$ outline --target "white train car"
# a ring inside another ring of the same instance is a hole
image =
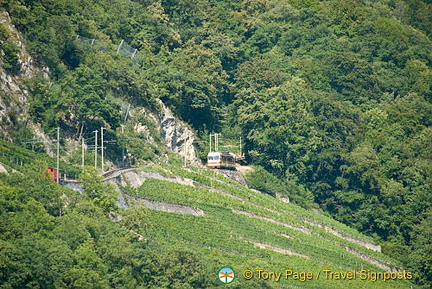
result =
[[[218,152],[209,152],[207,158],[207,167],[212,169],[216,168],[225,169],[235,169],[235,164],[236,158],[234,154],[228,151],[222,151]]]

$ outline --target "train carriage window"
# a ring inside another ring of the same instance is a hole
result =
[[[209,155],[208,160],[219,160],[219,156],[210,156]]]

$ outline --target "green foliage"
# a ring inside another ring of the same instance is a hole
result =
[[[401,3],[397,3],[401,6],[398,7],[400,12],[401,16],[405,16],[410,24],[419,29],[420,29],[430,36],[432,32],[430,24],[431,21],[429,16],[431,15],[432,6],[430,2],[419,0],[406,0],[406,6]]]
[[[3,22],[0,26],[0,44],[1,60],[2,66],[8,73],[15,74],[19,71],[18,59],[19,60],[18,54],[20,51],[16,44],[14,42],[10,31],[8,26]]]
[[[56,167],[57,161],[55,157],[48,156],[45,152],[41,153],[39,152],[31,151],[23,147],[7,142],[0,140],[0,159],[3,164],[5,164],[18,171],[26,171],[29,169],[38,174],[42,175],[44,170],[45,170],[49,167]],[[61,160],[60,163],[60,168],[63,174],[65,174],[70,177],[76,178],[81,171],[81,169],[77,167],[70,164],[66,163]],[[29,138],[24,140],[29,141]]]
[[[228,77],[222,66],[220,60],[215,56],[213,51],[201,45],[196,45],[189,41],[183,50],[177,51],[171,57],[171,63],[166,67],[161,66],[156,71],[157,75],[155,76],[159,84],[158,93],[162,100],[166,101],[183,119],[198,129],[202,129],[206,127],[212,129],[218,127],[221,116],[221,108],[229,92],[227,79]]]
[[[149,161],[154,161],[163,151],[160,145],[161,141],[159,133],[153,122],[144,116],[147,113],[144,111],[135,112],[137,116],[128,121],[128,122],[117,129],[118,141],[118,145],[125,154],[125,162],[130,162],[127,164],[136,166]],[[115,157],[120,161],[122,156],[119,151]]]
[[[120,120],[120,116],[118,112],[118,105],[107,98],[108,91],[107,90],[108,83],[101,73],[93,70],[89,66],[82,65],[69,73],[65,74],[61,81],[51,88],[45,83],[41,77],[33,79],[30,84],[31,89],[33,93],[33,98],[31,104],[31,109],[35,121],[43,123],[47,129],[62,124],[71,129],[79,137],[86,133],[90,125],[94,123],[96,119],[101,119],[114,128],[118,127]]]
[[[114,287],[137,288],[212,288],[223,286],[216,278],[218,269],[228,264],[234,267],[238,274],[251,266],[267,266],[276,270],[284,270],[285,266],[308,269],[321,267],[324,262],[335,269],[341,266],[378,270],[366,262],[354,256],[342,255],[340,246],[352,246],[360,252],[388,262],[383,255],[370,253],[360,247],[333,235],[318,227],[307,224],[304,219],[314,220],[361,239],[365,237],[325,216],[318,215],[294,205],[282,203],[267,195],[252,191],[212,171],[204,171],[195,168],[189,171],[167,166],[163,170],[176,170],[175,174],[189,176],[197,181],[194,187],[148,178],[138,190],[129,189],[131,194],[141,197],[160,200],[202,208],[206,215],[197,217],[149,210],[139,206],[107,214],[107,205],[101,199],[112,190],[100,184],[100,179],[92,169],[86,168],[81,175],[84,189],[84,194],[74,193],[41,176],[38,169],[43,163],[34,163],[21,173],[0,176],[0,282],[4,288],[29,287],[40,287],[49,288],[68,287],[85,288],[92,287],[109,288]],[[287,246],[292,250],[309,255],[311,260],[292,256],[288,258],[282,254],[254,247],[250,242],[262,242],[283,248]],[[308,234],[264,220],[234,213],[231,209],[241,210],[296,226],[312,229],[315,234]],[[238,275],[234,288],[243,288],[251,285]],[[378,288],[402,288],[406,283],[391,283],[387,285],[379,283]],[[273,283],[255,280],[257,286],[272,288]],[[60,215],[48,205],[61,204],[62,211]],[[215,191],[204,189],[201,185],[214,186]],[[248,201],[228,197],[219,191]],[[365,288],[376,288],[376,282]],[[325,284],[318,281],[310,286]],[[284,234],[294,237],[290,239],[279,234]],[[342,288],[340,282],[333,288]]]
[[[132,208],[123,213],[123,218],[121,221],[122,226],[130,230],[139,231],[143,233],[146,233],[152,230],[152,225],[150,219],[150,214],[147,208],[143,206],[138,206],[133,208]]]
[[[432,218],[431,209],[429,208],[426,212],[423,220],[419,224],[415,226],[412,232],[412,242],[411,253],[409,257],[409,264],[418,272],[420,272],[419,276],[417,276],[419,283],[426,289],[431,281],[432,275],[431,264],[432,266],[432,257],[431,259],[432,251],[432,229]]]
[[[144,280],[133,273],[139,265],[140,244],[134,244],[134,236],[126,230],[110,221],[103,211],[82,197],[30,171],[22,173],[1,176],[0,187],[0,283],[3,288],[31,287],[58,288],[65,287],[84,288],[135,287]],[[52,209],[53,204],[60,204],[61,214]],[[47,186],[48,181],[51,187]]]
[[[101,182],[102,178],[92,167],[86,167],[82,172],[79,177],[79,179],[82,183],[84,192],[89,199],[96,205],[103,209],[106,212],[110,211],[115,209],[115,202],[117,198],[118,194],[115,190],[115,187],[111,184],[106,184],[106,185]]]
[[[236,258],[243,254],[257,254],[261,260],[269,260],[268,266],[275,266],[279,259],[269,251],[256,251],[253,246],[249,246],[241,242],[260,242],[283,248],[288,245],[291,250],[299,252],[322,262],[336,263],[340,266],[368,266],[362,261],[352,259],[341,253],[337,253],[341,245],[353,247],[353,244],[336,237],[318,226],[312,226],[305,220],[313,220],[318,223],[330,226],[349,236],[355,231],[341,226],[327,217],[310,212],[295,205],[282,203],[267,195],[247,190],[243,187],[244,192],[231,186],[218,186],[222,183],[230,183],[227,179],[220,176],[216,178],[215,172],[189,171],[182,171],[190,177],[200,174],[200,181],[193,187],[155,179],[147,178],[139,189],[123,188],[126,193],[141,198],[197,207],[203,210],[206,215],[198,217],[151,211],[152,224],[159,229],[152,231],[160,238],[168,240],[178,240],[184,244],[190,244],[192,248],[200,244],[212,250],[221,250],[235,254]],[[270,222],[269,218],[274,220],[311,230],[313,234],[306,234],[300,231]],[[198,184],[202,183],[209,179],[218,191],[210,191],[197,188]],[[356,250],[372,255],[381,261],[383,256],[356,246]],[[235,213],[233,209],[246,211],[253,215],[268,218],[263,220],[258,218]],[[289,261],[285,258],[281,262],[281,266],[287,266],[288,262],[297,262],[291,257]],[[235,268],[245,266],[238,260],[230,264],[238,264]],[[169,282],[161,277],[157,280]],[[355,235],[361,240],[365,237]],[[228,197],[227,192],[234,197]],[[241,202],[238,197],[244,198]],[[198,181],[198,176],[193,179]]]
[[[19,50],[17,46],[12,42],[10,40],[6,39],[6,40],[1,42],[0,45],[0,49],[4,54],[2,57],[2,66],[5,70],[9,72],[16,73],[17,70],[19,57],[18,56]]]
[[[210,268],[204,260],[202,255],[188,248],[176,246],[163,249],[165,248],[158,248],[164,253],[156,252],[152,253],[147,259],[145,263],[144,277],[148,282],[148,286],[155,288],[170,288],[174,289],[187,288],[206,288],[218,285],[213,278],[209,277],[214,274],[214,270],[210,270]]]
[[[255,189],[268,194],[274,197],[276,196],[281,197],[288,198],[295,203],[305,208],[310,208],[314,206],[314,202],[312,194],[305,189],[304,187],[300,186],[293,182],[289,183],[282,181],[261,167],[257,167],[252,171],[247,173],[246,178],[248,187]]]
[[[423,286],[431,285],[428,270],[406,259],[399,251],[407,246],[418,252],[417,259],[428,262],[425,241],[412,235],[426,222],[423,216],[430,206],[431,161],[432,85],[431,4],[422,0],[388,1],[273,1],[133,1],[129,0],[97,1],[0,1],[24,36],[26,45],[36,61],[49,66],[53,84],[49,84],[41,75],[28,83],[30,110],[33,120],[48,130],[61,125],[71,136],[88,137],[95,127],[108,127],[120,140],[120,103],[128,102],[156,112],[155,98],[163,99],[184,120],[188,121],[201,135],[238,128],[244,141],[248,160],[262,167],[282,181],[269,177],[254,185],[271,192],[280,191],[309,200],[309,191],[323,209],[338,219],[387,243],[389,250],[422,273],[417,282]],[[118,45],[122,39],[141,51],[142,61],[137,63],[104,49],[98,51],[74,40],[77,34],[105,43]],[[154,159],[162,151],[140,135],[134,135],[131,122],[126,129],[130,142],[127,147],[137,163]],[[108,286],[100,277],[108,274],[104,266],[94,265],[95,269],[85,277],[86,266],[71,271],[64,284],[69,285],[76,281],[76,287],[85,287],[93,282],[101,287]],[[6,26],[1,25],[0,34],[3,67],[11,73],[18,67],[17,49]],[[2,145],[1,161],[11,167],[19,168],[16,158],[28,163],[36,156]],[[112,208],[112,197],[102,198],[103,190],[88,178],[88,197],[106,210]],[[12,260],[10,265],[18,270],[10,287],[20,287],[29,271]],[[245,198],[248,193],[232,184],[216,182],[215,188],[228,190]],[[202,174],[178,172],[211,186],[218,176],[206,177]],[[11,257],[21,254],[14,244],[3,244]],[[43,208],[53,215],[60,209],[57,203],[47,205],[44,199]],[[82,254],[92,256],[93,244],[83,242]],[[26,199],[26,210],[40,212],[40,207]],[[34,191],[37,203],[43,190],[57,190],[42,181],[46,188]],[[144,121],[138,120],[147,127],[157,144],[156,130]],[[11,118],[14,125],[19,123],[18,110]],[[122,281],[117,272],[118,286],[131,287]],[[18,190],[5,181],[7,192]],[[13,136],[25,139],[25,129]],[[190,198],[197,192],[186,190]],[[46,283],[29,285],[49,287]],[[119,146],[111,154],[119,154]],[[25,180],[14,175],[10,179]],[[238,139],[237,131],[231,138]],[[52,166],[53,159],[45,161]]]

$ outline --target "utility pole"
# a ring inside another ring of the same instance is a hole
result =
[[[97,149],[98,131],[96,130],[94,131],[95,135],[95,162],[94,167],[95,165],[95,170],[97,170]]]
[[[84,167],[85,156],[84,153],[84,136],[82,139],[82,146],[81,144],[82,150],[82,167]]]
[[[219,151],[218,146],[219,134],[217,133],[215,133],[215,151]]]
[[[106,128],[101,127],[101,164],[102,174],[104,171],[104,143],[103,130]]]
[[[209,140],[210,146],[210,153],[212,150],[212,137],[214,137],[214,149],[217,153],[218,149],[219,135],[219,133],[215,133],[214,135],[210,134],[210,142]]]
[[[122,165],[124,168],[125,164],[124,166],[125,156],[125,145],[124,130],[124,125],[121,125],[122,131]]]
[[[60,155],[59,157],[60,151],[60,127],[57,127],[57,168],[56,179],[57,183],[59,183],[60,177],[60,172],[59,167],[60,163],[59,161]]]
[[[240,150],[240,156],[242,156],[242,138],[240,135],[240,142],[239,146]]]

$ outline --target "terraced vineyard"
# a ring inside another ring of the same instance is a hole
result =
[[[184,169],[169,165],[144,167],[140,169],[128,169],[111,174],[102,181],[114,183],[121,193],[117,202],[118,208],[104,213],[89,203],[87,193],[77,194],[42,177],[40,165],[44,163],[51,165],[56,159],[22,149],[9,143],[0,143],[0,163],[9,173],[1,175],[0,184],[2,203],[5,210],[11,210],[12,214],[0,214],[4,224],[22,224],[2,227],[2,238],[15,250],[23,250],[14,268],[20,272],[24,272],[42,284],[61,282],[67,284],[84,280],[86,275],[72,275],[61,281],[63,275],[82,267],[83,272],[98,272],[101,282],[116,284],[146,284],[152,288],[212,288],[216,287],[241,288],[410,288],[410,273],[403,270],[402,266],[383,254],[373,240],[319,212],[310,211],[248,188],[214,171],[196,168]],[[27,217],[19,218],[13,216],[24,215],[32,213],[38,237],[44,240],[37,244],[45,257],[56,259],[56,254],[52,254],[42,244],[53,242],[70,248],[67,254],[71,260],[59,267],[52,265],[50,270],[58,271],[57,277],[47,278],[37,277],[28,264],[40,262],[35,254],[27,254],[23,243],[30,229],[24,225],[29,221]],[[85,242],[91,243],[92,260],[98,259],[101,263],[115,261],[108,269],[79,261]],[[218,270],[225,266],[232,267],[237,276],[231,284],[226,285],[218,281]],[[0,259],[13,260],[13,249],[0,252]],[[10,284],[27,284],[27,278],[5,280]],[[62,162],[62,168],[79,171],[79,169]],[[76,231],[70,222],[78,224],[82,228]],[[63,231],[75,237],[63,239]],[[36,204],[41,208],[37,212],[30,208]],[[124,280],[113,276],[124,276]]]
[[[342,224],[324,215],[312,212],[290,203],[285,203],[275,198],[247,188],[215,172],[195,168],[184,170],[173,166],[143,168],[134,172],[125,173],[122,177],[122,195],[130,204],[142,202],[145,206],[152,202],[160,204],[150,210],[153,229],[150,237],[167,244],[182,244],[200,252],[219,266],[232,266],[238,277],[227,287],[254,288],[410,288],[410,273],[404,271],[400,265],[380,252],[380,247],[373,243],[373,240]],[[203,214],[177,213],[167,209],[163,204],[189,207]],[[251,270],[254,276],[248,281],[243,275],[246,270]]]
[[[43,163],[48,166],[55,167],[56,165],[56,157],[51,157],[44,153],[37,152],[31,151],[22,147],[0,140],[0,162],[14,169],[19,170],[24,166],[32,164],[36,162]],[[70,178],[75,178],[79,175],[80,169],[72,165],[61,160],[60,163],[62,174],[67,174]]]

